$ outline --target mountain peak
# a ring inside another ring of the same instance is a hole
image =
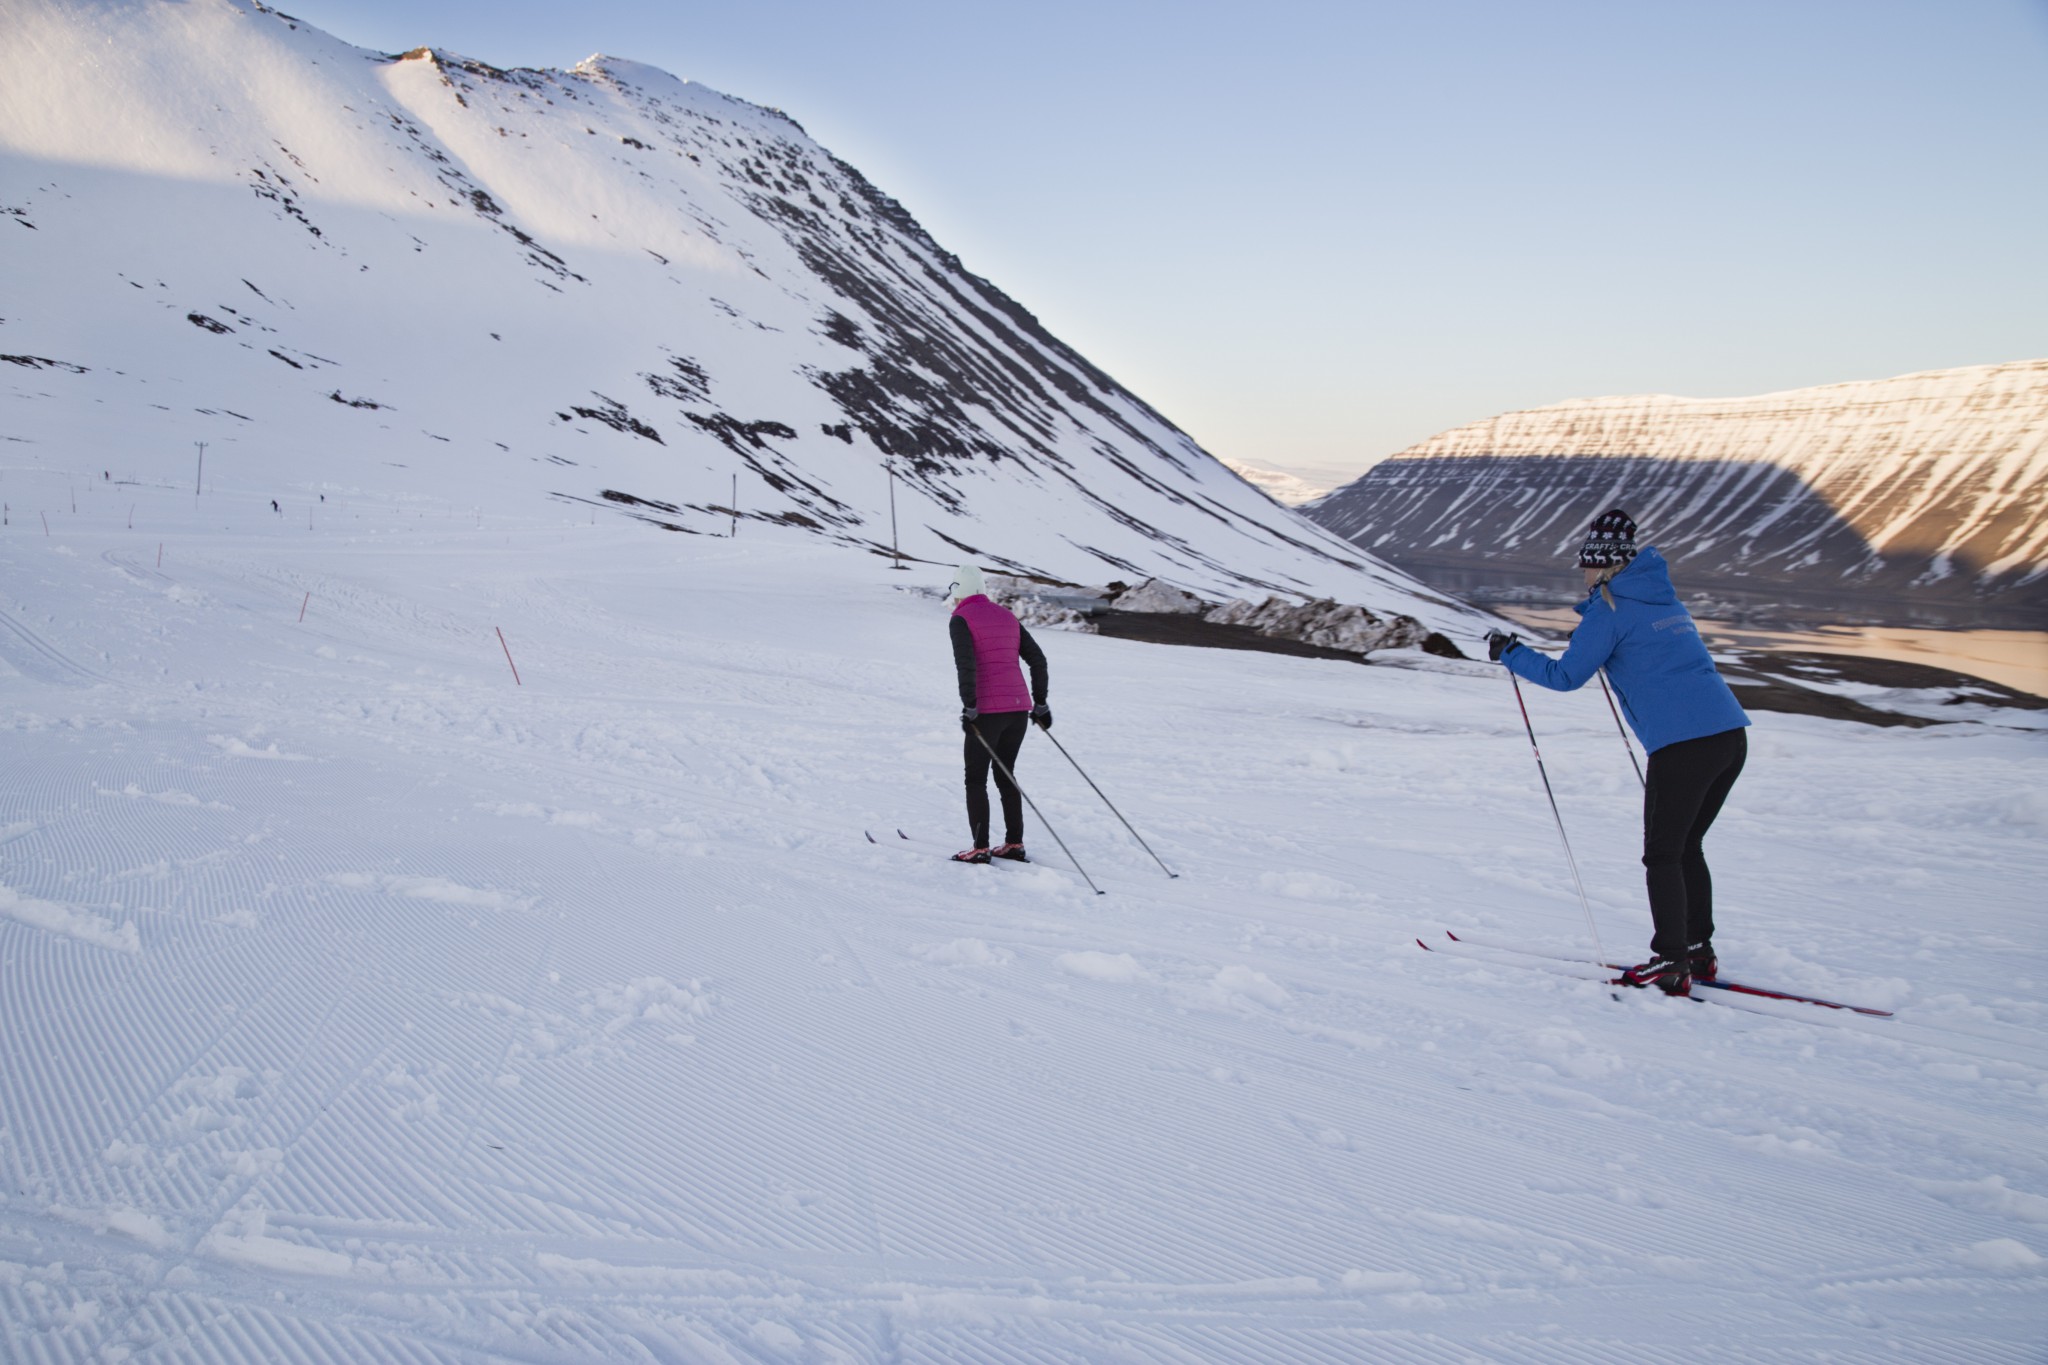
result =
[[[181,451],[200,439],[279,480],[369,483],[556,502],[702,535],[727,534],[738,518],[866,553],[890,550],[1078,583],[1153,577],[1213,596],[1291,595],[1352,601],[1469,637],[1477,619],[1271,502],[933,241],[911,214],[781,114],[630,60],[597,53],[569,71],[508,69],[428,45],[394,56],[352,48],[303,25],[253,24],[235,0],[90,10],[28,0],[30,53],[121,46],[149,63],[35,63],[0,93],[0,126],[11,217],[43,231],[10,234],[24,286],[10,296],[7,350],[81,366],[15,379],[10,436],[39,446]]]

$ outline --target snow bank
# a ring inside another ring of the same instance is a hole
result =
[[[136,927],[132,922],[119,924],[82,907],[23,896],[12,888],[0,885],[0,915],[45,931],[126,953],[140,953],[141,947]]]

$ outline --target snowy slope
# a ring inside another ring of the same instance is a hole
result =
[[[0,206],[9,280],[0,343],[0,432],[51,467],[105,459],[136,478],[190,475],[200,440],[212,461],[267,478],[276,491],[356,486],[513,510],[548,496],[696,534],[723,534],[730,512],[871,552],[891,544],[890,459],[903,551],[939,563],[964,558],[1083,583],[1159,576],[1215,596],[1305,592],[1404,613],[1469,639],[1482,622],[1259,495],[934,242],[905,211],[784,116],[627,61],[596,56],[572,71],[508,71],[426,48],[395,58],[350,47],[251,0],[5,0],[7,78],[0,85]]]
[[[1554,576],[1594,515],[1619,502],[1675,563],[1686,586],[1802,594],[1826,602],[1987,602],[2036,613],[2048,604],[2048,359],[1925,373],[1727,401],[1652,396],[1590,399],[1512,413],[1451,430],[1398,454],[1306,509],[1307,515],[1377,554],[1409,567]]]
[[[1092,896],[1031,819],[1036,866],[957,867],[959,749],[942,606],[894,586],[944,582],[822,545],[655,535],[632,523],[490,516],[367,494],[269,509],[270,481],[229,467],[209,491],[73,480],[7,450],[0,577],[0,1359],[11,1361],[1413,1362],[2038,1361],[2048,1284],[2048,953],[2037,892],[2048,878],[2043,736],[1973,722],[1910,732],[1759,714],[1750,766],[1712,839],[1728,971],[1897,1010],[1892,1020],[1642,997],[1479,953],[1422,954],[1412,940],[1452,924],[1569,950],[1586,936],[1509,689],[1479,663],[1431,673],[1047,633],[1058,734],[1177,872],[1168,881],[1040,737],[1028,740],[1019,775],[1106,895]],[[1610,954],[1643,944],[1634,777],[1597,695],[1528,697]]]

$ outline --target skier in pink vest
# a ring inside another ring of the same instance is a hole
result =
[[[1023,842],[1023,802],[1013,778],[1015,761],[1031,721],[1049,730],[1053,720],[1046,702],[1048,680],[1045,655],[1013,613],[988,597],[982,572],[972,564],[958,568],[948,595],[954,606],[949,628],[962,706],[966,801],[974,846],[953,856],[956,861],[987,864],[993,857],[1028,862]],[[987,790],[991,748],[1001,765],[994,771],[1004,819],[1005,838],[1001,846],[990,846],[990,807]],[[1027,690],[1020,659],[1031,671]]]

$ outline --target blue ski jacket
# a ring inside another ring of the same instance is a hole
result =
[[[1628,566],[1607,582],[1615,601],[1611,608],[1596,586],[1576,609],[1581,618],[1564,655],[1556,660],[1519,642],[1503,654],[1500,663],[1531,683],[1562,692],[1579,688],[1604,666],[1622,709],[1646,751],[1653,752],[1671,744],[1747,726],[1750,722],[1715,666],[1687,610],[1678,600],[1665,558],[1653,547],[1644,547]]]

